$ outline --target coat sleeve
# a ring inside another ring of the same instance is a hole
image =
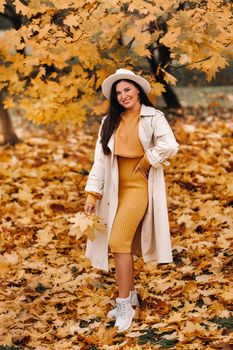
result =
[[[177,153],[179,145],[176,140],[172,131],[163,113],[157,110],[157,116],[155,119],[153,116],[153,131],[154,147],[147,149],[146,154],[147,158],[153,167],[157,168],[163,165],[167,165],[171,164],[166,160],[173,156]]]
[[[88,177],[86,185],[84,190],[87,192],[94,192],[101,195],[102,196],[104,186],[105,168],[105,157],[106,157],[103,152],[102,145],[100,142],[101,137],[100,136],[101,129],[103,122],[104,118],[103,118],[101,123],[95,148],[94,157],[94,162]]]

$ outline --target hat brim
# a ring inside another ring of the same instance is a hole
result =
[[[146,94],[149,94],[151,90],[151,87],[148,81],[145,79],[135,74],[130,74],[124,73],[126,74],[113,74],[106,78],[102,84],[102,91],[104,95],[107,99],[110,99],[112,86],[114,82],[121,80],[128,79],[126,80],[131,80],[135,82],[139,85],[140,85]]]

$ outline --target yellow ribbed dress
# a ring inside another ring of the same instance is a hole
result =
[[[138,129],[140,116],[140,110],[133,112],[124,112],[121,117],[121,122],[117,129],[115,137],[115,144],[114,153],[117,157],[118,162],[119,180],[118,207],[112,228],[110,236],[109,246],[112,253],[130,253],[133,239],[137,228],[144,216],[148,205],[148,183],[139,170],[134,174],[134,170],[139,161],[141,165],[144,169],[149,169],[150,164],[146,157],[142,146],[139,139]],[[95,204],[98,199],[102,199],[100,194],[93,192],[88,192],[86,203],[87,202]]]
[[[113,224],[110,237],[109,246],[112,253],[130,253],[133,239],[137,228],[144,216],[148,205],[148,183],[139,170],[134,174],[134,170],[139,161],[144,157],[144,151],[139,139],[138,129],[140,116],[138,111],[135,113],[125,113],[122,115],[120,124],[116,131],[115,140],[115,148],[114,153],[117,157],[118,161],[119,179],[118,208]],[[149,163],[146,158],[144,164],[149,168]]]

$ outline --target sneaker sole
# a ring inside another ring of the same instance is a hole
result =
[[[132,321],[135,315],[135,310],[133,310],[133,314],[132,314],[130,322],[128,326],[121,330],[118,330],[117,333],[119,333],[123,332],[128,329],[129,329],[132,324]]]

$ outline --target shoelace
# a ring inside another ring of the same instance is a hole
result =
[[[123,318],[123,320],[126,316],[126,303],[124,302],[118,302],[116,306],[117,308],[117,317]]]

